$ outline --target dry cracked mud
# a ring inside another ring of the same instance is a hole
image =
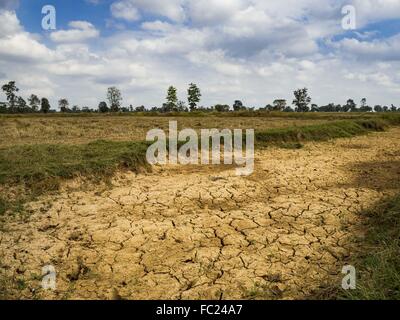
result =
[[[22,284],[19,293],[23,298],[76,299],[302,299],[313,293],[326,281],[336,281],[342,268],[361,247],[365,227],[359,213],[398,191],[400,170],[400,129],[393,129],[388,132],[315,144],[308,144],[302,150],[289,150],[274,148],[257,151],[255,171],[251,177],[237,177],[233,167],[196,167],[192,166],[158,167],[148,174],[119,174],[111,187],[98,187],[82,190],[68,191],[68,187],[58,195],[43,197],[28,206],[31,213],[24,224],[15,219],[7,222],[0,236],[0,250],[2,268]],[[40,289],[41,270],[44,265],[53,265],[57,272],[57,291],[44,291]]]

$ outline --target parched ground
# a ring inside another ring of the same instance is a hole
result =
[[[18,289],[12,291],[24,298],[78,299],[299,299],[307,297],[318,291],[323,283],[336,281],[344,265],[350,262],[353,254],[362,249],[362,240],[365,227],[359,213],[399,190],[400,162],[400,129],[393,129],[388,132],[318,144],[309,144],[302,150],[269,149],[256,152],[255,173],[249,177],[237,177],[232,167],[159,167],[149,174],[122,174],[114,180],[112,187],[103,186],[83,191],[63,191],[57,196],[47,196],[29,205],[31,214],[24,223],[14,220],[7,223],[4,231],[0,233],[0,251],[2,270],[16,280]],[[57,290],[45,292],[39,288],[42,266],[53,264],[57,272]]]

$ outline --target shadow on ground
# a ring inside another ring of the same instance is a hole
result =
[[[385,198],[375,204],[372,208],[368,208],[359,212],[365,233],[365,237],[361,241],[356,243],[357,250],[349,259],[348,263],[357,268],[357,289],[345,291],[340,286],[343,275],[339,275],[335,282],[328,282],[321,283],[320,289],[305,299],[344,299],[367,300],[400,300],[400,160],[390,160],[388,161],[359,162],[347,170],[355,174],[353,182],[349,185],[343,185],[343,188],[366,188],[387,194]],[[397,157],[400,153],[389,155],[384,155]]]

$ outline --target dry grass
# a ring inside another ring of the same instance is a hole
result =
[[[222,128],[239,129],[254,129],[258,131],[264,131],[269,129],[325,123],[329,120],[270,118],[228,117],[224,118],[218,117],[142,117],[130,116],[126,117],[118,116],[98,116],[78,117],[44,116],[30,117],[0,117],[0,147],[13,146],[23,144],[52,144],[56,143],[71,144],[83,144],[101,139],[113,141],[144,141],[149,130],[156,128],[167,130],[169,121],[176,120],[180,129],[186,128],[201,129]]]

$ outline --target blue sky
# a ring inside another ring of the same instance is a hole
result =
[[[165,1],[151,0],[56,0],[52,1],[32,0],[3,0],[0,4],[0,17],[4,23],[0,28],[0,81],[16,80],[24,96],[33,93],[48,97],[55,107],[59,98],[68,98],[71,104],[94,107],[103,100],[108,86],[115,85],[122,90],[125,105],[162,105],[168,85],[176,85],[181,100],[186,100],[185,93],[189,83],[196,82],[203,91],[202,104],[206,106],[218,103],[231,103],[240,98],[247,106],[262,107],[278,98],[284,98],[291,102],[293,90],[300,87],[308,87],[316,104],[343,103],[350,97],[358,101],[365,96],[370,104],[400,104],[400,1],[384,0],[172,0]],[[57,15],[57,29],[53,31],[41,30],[42,7],[49,4],[54,5]],[[342,8],[349,4],[353,6],[357,23],[355,30],[347,31],[342,28]]]
[[[49,0],[21,0],[17,12],[19,18],[24,27],[31,32],[42,33],[41,21],[43,16],[41,13],[43,6],[48,5],[53,5],[57,11],[57,28],[63,29],[67,27],[69,22],[75,20],[85,20],[91,22],[103,31],[107,30],[105,26],[106,24],[106,19],[111,18],[110,9],[111,0],[104,0],[95,5],[83,0],[75,0],[71,1],[59,0],[47,1]]]

